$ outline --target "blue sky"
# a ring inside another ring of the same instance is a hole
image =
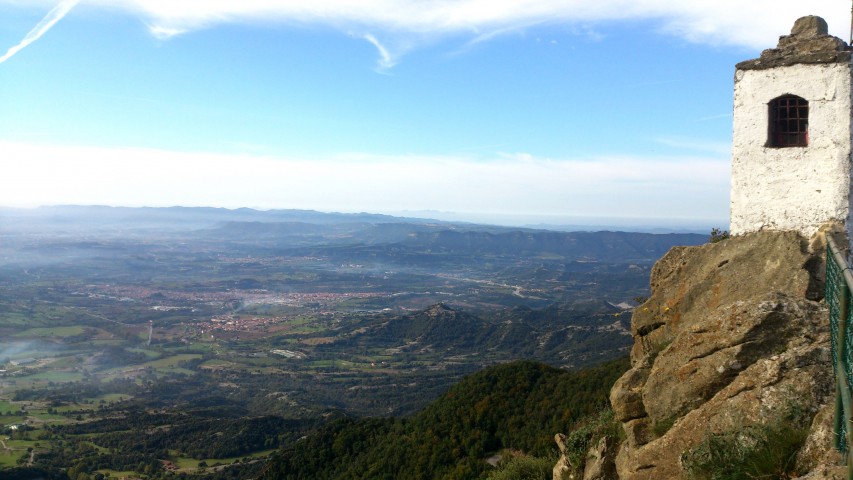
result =
[[[733,65],[773,46],[800,15],[817,14],[827,19],[832,34],[847,39],[850,7],[839,1],[706,2],[530,0],[392,1],[158,0],[0,1],[0,77],[0,206],[95,204],[139,206],[187,205],[397,213],[431,211],[434,216],[501,223],[690,224],[727,225],[728,209]]]

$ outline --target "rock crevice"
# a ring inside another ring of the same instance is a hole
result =
[[[758,232],[702,246],[674,248],[656,263],[651,277],[652,294],[646,302],[635,309],[631,327],[635,342],[631,354],[632,367],[612,387],[610,398],[615,415],[625,433],[625,439],[619,446],[612,471],[598,466],[596,471],[611,471],[611,478],[636,479],[686,478],[681,456],[710,436],[777,422],[794,410],[807,425],[828,402],[834,389],[829,348],[828,314],[816,284],[822,282],[823,251],[810,249],[808,241],[795,232]],[[831,455],[831,444],[821,446],[810,438],[807,452],[800,455],[798,472],[816,471],[823,458]],[[826,437],[826,425],[812,429]]]

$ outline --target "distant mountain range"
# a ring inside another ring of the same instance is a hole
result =
[[[291,222],[324,225],[361,223],[424,222],[442,223],[437,221],[364,213],[326,213],[309,210],[268,210],[264,211],[247,208],[231,209],[207,207],[143,207],[73,206],[72,205],[43,207],[28,209],[0,208],[0,228],[10,228],[7,222],[24,221],[29,222],[19,228],[56,228],[72,226],[82,226],[101,229],[128,228],[181,230],[215,227],[230,222],[271,222],[286,223]]]
[[[460,220],[443,212],[412,212],[397,216],[369,213],[345,213],[295,209],[256,210],[249,208],[232,209],[209,207],[127,207],[60,205],[29,209],[0,207],[0,228],[10,221],[27,219],[29,228],[55,228],[61,225],[85,224],[89,228],[155,228],[184,230],[190,228],[209,228],[229,222],[295,223],[306,223],[323,225],[365,223],[411,223],[441,225],[455,225],[490,229],[548,231],[592,231],[617,230],[650,233],[701,233],[706,230],[693,221],[684,221],[682,226],[672,220],[664,222],[666,226],[654,226],[650,223],[635,223],[634,227],[628,219],[614,219],[613,223],[624,226],[618,227],[605,223],[604,218],[598,226],[587,223],[543,223],[512,227],[502,227],[486,222],[471,222]]]
[[[540,259],[544,261],[589,261],[619,263],[653,262],[674,245],[695,245],[707,242],[708,235],[685,233],[656,234],[632,232],[568,232],[461,223],[364,213],[327,213],[305,210],[269,210],[171,207],[167,208],[137,208],[94,206],[58,206],[33,209],[0,209],[0,235],[48,234],[92,238],[128,237],[179,238],[183,241],[218,242],[249,248],[284,249],[290,255],[320,255],[340,262],[367,259],[392,261],[398,264],[418,265],[424,262],[450,262],[467,263],[493,257]]]

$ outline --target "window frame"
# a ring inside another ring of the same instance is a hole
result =
[[[767,146],[773,148],[807,147],[809,143],[808,125],[809,121],[809,102],[804,98],[791,94],[786,94],[775,98],[768,103],[768,135]]]

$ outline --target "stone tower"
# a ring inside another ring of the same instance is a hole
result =
[[[780,37],[777,48],[765,50],[758,59],[741,62],[736,67],[734,93],[731,204],[731,233],[740,234],[762,230],[795,230],[810,238],[824,224],[835,222],[851,227],[851,136],[853,132],[851,117],[851,49],[844,41],[829,35],[826,22],[820,17],[810,16],[797,19],[790,35]]]

